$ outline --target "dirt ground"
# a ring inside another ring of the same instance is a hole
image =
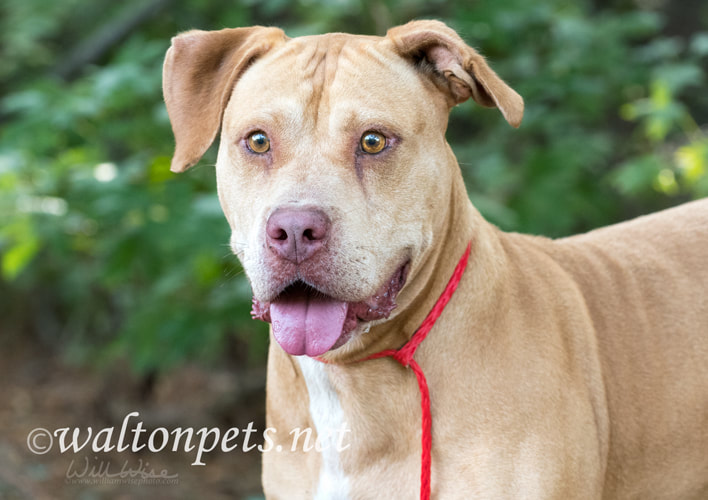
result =
[[[69,366],[45,350],[0,342],[0,499],[68,499],[91,500],[116,499],[261,499],[260,480],[260,454],[257,449],[243,452],[244,438],[249,422],[257,432],[252,434],[249,443],[260,443],[259,435],[264,429],[264,369],[182,367],[169,374],[150,379],[140,378],[119,367],[101,371]],[[218,431],[221,444],[229,428],[238,428],[241,432],[225,444],[237,448],[226,453],[218,449],[202,456],[203,466],[190,465],[197,460],[201,428],[205,449],[211,445]],[[174,429],[194,429],[193,450],[186,452],[186,437],[179,443],[177,452],[170,451],[175,439],[169,440],[163,451],[150,452],[148,440],[153,437],[153,450],[159,450],[163,436]],[[77,444],[86,441],[90,426],[94,437],[77,453],[70,449],[62,453],[56,429],[69,428],[65,442],[70,442],[74,429],[79,429]],[[119,443],[120,431],[126,418],[132,411],[140,414],[127,419],[125,439]],[[43,453],[50,439],[37,428],[53,432],[51,450]],[[115,449],[121,442],[127,449],[119,454]],[[145,431],[135,431],[139,420]],[[99,452],[89,449],[94,444]],[[136,433],[140,439],[133,443]]]

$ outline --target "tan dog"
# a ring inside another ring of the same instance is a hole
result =
[[[467,245],[472,242],[470,261],[457,291],[415,356],[430,385],[433,424],[432,497],[445,499],[708,498],[708,202],[702,201],[561,241],[499,232],[470,205],[456,160],[444,138],[450,108],[470,97],[483,106],[496,106],[513,127],[520,124],[524,102],[448,26],[429,20],[393,28],[382,38],[337,34],[289,39],[279,29],[259,27],[212,32],[190,31],[175,38],[164,63],[164,93],[176,140],[172,169],[180,172],[197,162],[222,129],[217,170],[219,198],[233,232],[231,243],[253,287],[255,316],[272,322],[267,391],[268,432],[263,460],[263,483],[267,498],[370,499],[387,498],[414,499],[419,495],[421,412],[415,376],[389,358],[355,363],[373,353],[405,344],[434,304]],[[304,451],[304,437],[290,432],[309,428],[319,435],[322,450]]]

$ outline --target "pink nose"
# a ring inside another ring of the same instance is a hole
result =
[[[266,240],[269,249],[279,257],[298,264],[310,258],[324,246],[329,234],[330,222],[325,213],[318,209],[311,207],[300,207],[298,208],[281,208],[272,213],[266,224]]]

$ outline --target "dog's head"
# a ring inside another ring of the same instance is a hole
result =
[[[459,173],[445,137],[449,109],[471,97],[482,106],[499,108],[510,125],[520,125],[524,101],[491,70],[484,59],[444,24],[434,21],[416,21],[390,30],[384,38],[336,34],[288,39],[280,29],[259,27],[221,30],[214,32],[190,31],[174,38],[164,65],[164,95],[177,144],[171,170],[181,172],[197,162],[222,130],[216,169],[220,202],[232,229],[231,246],[241,261],[253,288],[255,317],[271,322],[275,338],[288,354],[317,356],[339,347],[374,323],[393,316],[398,294],[438,242],[449,214],[449,195]]]

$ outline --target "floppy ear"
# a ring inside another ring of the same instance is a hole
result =
[[[514,127],[518,127],[522,120],[524,104],[521,96],[508,86],[488,65],[483,57],[465,43],[455,31],[439,21],[413,21],[401,26],[395,27],[389,30],[386,35],[393,43],[400,55],[419,63],[426,61],[432,66],[439,86],[451,97],[453,104],[461,103],[471,97],[482,106],[499,108],[506,120]]]
[[[163,68],[163,93],[176,144],[171,164],[171,171],[182,172],[198,162],[214,140],[220,128],[223,114],[237,80],[253,60],[287,39],[282,30],[276,28],[253,27],[208,31],[191,30],[172,38],[172,45],[167,51]]]

